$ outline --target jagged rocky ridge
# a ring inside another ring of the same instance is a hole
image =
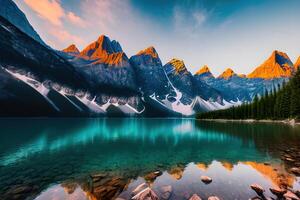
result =
[[[47,46],[44,42],[40,37],[37,32],[36,32],[28,21],[25,15],[12,0],[0,0],[0,16],[4,17],[6,19],[13,24],[23,32],[30,36],[32,38],[40,43],[45,46]]]
[[[193,75],[187,70],[183,62],[177,59],[173,59],[163,66],[158,54],[153,46],[137,53],[129,59],[118,42],[103,35],[81,51],[74,44],[61,51],[54,51],[43,44],[32,31],[20,30],[9,22],[16,23],[17,27],[20,21],[27,21],[27,26],[32,28],[24,15],[17,15],[15,20],[8,21],[1,17],[0,22],[1,41],[0,60],[1,67],[0,71],[1,81],[1,87],[0,104],[2,108],[1,116],[9,115],[13,116],[24,115],[55,116],[126,115],[156,116],[175,115],[191,115],[196,112],[227,108],[245,101],[251,101],[254,95],[263,93],[266,88],[270,88],[283,80],[281,75],[272,79],[256,78],[247,78],[243,75],[238,75],[229,69],[216,79],[206,66]],[[276,63],[271,66],[289,69],[285,66],[291,67],[288,57],[283,53],[276,51],[273,57],[276,62],[270,61],[266,63]],[[37,113],[35,105],[43,107]],[[21,105],[26,105],[26,109]]]
[[[272,91],[275,87],[275,89],[284,82],[288,81],[291,76],[297,71],[297,61],[294,66],[287,54],[276,50],[272,54],[265,62],[256,68],[253,72],[248,75],[242,75],[236,74],[233,70],[229,68],[224,71],[221,75],[216,78],[212,75],[208,67],[206,65],[198,71],[194,76],[203,81],[212,87],[221,92],[223,96],[226,101],[234,101],[251,102],[255,95],[262,96],[266,90]]]

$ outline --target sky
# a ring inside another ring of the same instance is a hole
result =
[[[293,62],[300,56],[300,0],[294,0],[37,0],[13,0],[25,14],[31,24],[45,42],[52,47],[59,50],[64,48],[73,43],[81,50],[90,43],[94,41],[102,34],[106,35],[111,39],[118,40],[128,57],[149,46],[154,46],[164,64],[174,57],[183,60],[187,68],[193,73],[205,65],[209,66],[213,74],[217,76],[229,67],[239,74],[247,74],[269,57],[273,50],[279,50],[287,53]]]

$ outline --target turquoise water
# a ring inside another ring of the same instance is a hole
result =
[[[191,119],[2,119],[0,123],[0,195],[1,199],[60,199],[85,199],[92,198],[97,199],[97,194],[93,194],[84,187],[87,177],[97,173],[108,173],[113,176],[122,176],[128,181],[127,187],[117,196],[128,199],[131,190],[140,183],[145,182],[145,175],[155,171],[160,170],[163,174],[151,181],[151,187],[158,193],[161,186],[171,185],[173,189],[170,199],[184,199],[197,192],[204,199],[211,195],[217,195],[223,199],[248,199],[256,195],[248,186],[253,183],[258,183],[266,188],[283,183],[295,189],[299,189],[299,178],[288,172],[289,165],[281,160],[282,155],[287,148],[299,148],[300,142],[300,128],[276,124],[251,124],[202,122]],[[203,184],[200,179],[201,174],[213,177],[213,182],[208,185]],[[67,185],[73,185],[73,190],[67,192]],[[271,196],[270,192],[266,191],[267,195]]]

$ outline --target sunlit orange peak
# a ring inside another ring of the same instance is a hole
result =
[[[79,52],[79,51],[75,44],[71,44],[71,45],[64,49],[62,51],[66,53],[71,53],[78,54]]]
[[[151,46],[143,50],[140,51],[140,53],[139,51],[137,55],[149,55],[154,58],[158,58],[158,55],[154,47],[152,46]]]
[[[300,56],[299,56],[295,64],[294,65],[296,72],[300,67]]]
[[[201,69],[196,72],[195,75],[199,75],[207,73],[211,73],[209,67],[206,65],[204,65]]]
[[[231,77],[236,75],[236,74],[231,68],[227,68],[218,78],[228,79],[231,78]]]
[[[169,60],[169,64],[170,64],[174,67],[176,72],[178,73],[184,71],[186,71],[186,69],[185,65],[183,61],[175,58],[173,58],[170,62]]]
[[[286,53],[275,50],[272,54],[264,63],[259,66],[251,73],[246,77],[251,78],[261,78],[268,79],[285,77],[289,77],[293,74],[294,70],[294,68],[293,64],[290,60],[290,59]]]

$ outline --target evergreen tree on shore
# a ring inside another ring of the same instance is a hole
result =
[[[265,91],[264,95],[260,97],[256,95],[253,99],[252,103],[245,103],[239,106],[223,110],[219,110],[205,113],[201,113],[197,115],[197,118],[202,119],[275,119],[300,118],[300,70],[298,70],[294,77],[287,83],[283,83],[282,86],[278,85],[276,90],[275,86],[271,91]]]

